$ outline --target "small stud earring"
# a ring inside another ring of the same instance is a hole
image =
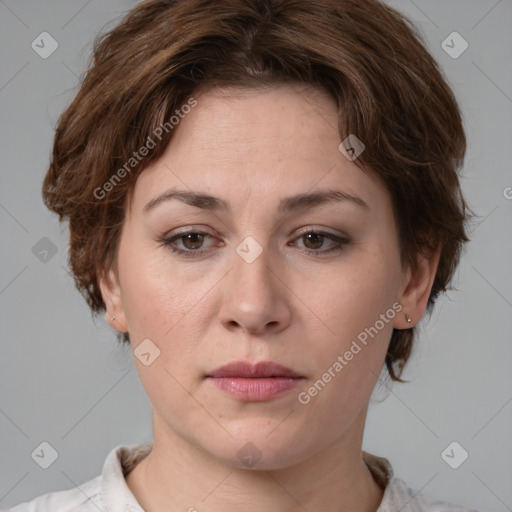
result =
[[[406,315],[406,319],[408,323],[411,323],[412,320],[411,319],[407,313]]]

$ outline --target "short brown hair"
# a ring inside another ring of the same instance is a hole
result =
[[[419,252],[442,245],[441,256],[426,310],[430,312],[439,293],[446,290],[458,264],[470,214],[460,189],[458,173],[467,147],[460,111],[447,81],[410,20],[396,10],[375,0],[145,0],[128,13],[118,26],[95,40],[93,58],[74,100],[60,118],[56,130],[50,166],[42,186],[45,205],[70,223],[69,263],[78,289],[84,296],[94,314],[106,310],[98,284],[99,274],[116,266],[116,255],[126,198],[131,196],[137,176],[163,153],[174,132],[169,128],[149,154],[100,199],[97,190],[112,178],[164,121],[170,119],[194,92],[220,86],[259,88],[288,83],[309,84],[322,88],[336,100],[339,108],[339,132],[342,140],[354,133],[366,146],[355,163],[381,180],[391,195],[399,234],[402,265],[415,269]],[[410,355],[415,332],[413,328],[393,331],[385,362],[391,379],[402,382],[402,369]],[[128,333],[122,333],[121,340],[129,342]]]

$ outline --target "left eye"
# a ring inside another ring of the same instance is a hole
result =
[[[322,248],[324,244],[325,240],[330,240],[333,242],[337,242],[338,246],[346,242],[342,238],[332,234],[322,232],[314,231],[308,231],[310,232],[302,233],[301,236],[296,240],[304,240],[304,244],[307,250],[312,250],[316,252],[319,252],[315,250]],[[335,243],[335,249],[332,248],[327,250],[322,251],[322,253],[329,252],[338,248]]]
[[[160,246],[169,247],[172,252],[190,257],[197,257],[205,253],[208,249],[202,249],[204,241],[208,238],[214,238],[210,234],[200,231],[189,231],[176,234],[170,237],[160,240]],[[308,231],[300,234],[295,240],[304,240],[305,252],[318,256],[335,251],[342,250],[343,246],[349,243],[348,239],[329,233],[318,231]],[[324,244],[325,240],[329,240],[334,243],[334,247],[320,251]],[[182,248],[176,246],[176,242],[181,242]]]

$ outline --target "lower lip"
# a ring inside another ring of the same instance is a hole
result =
[[[216,386],[230,395],[242,400],[255,402],[260,401],[267,401],[295,387],[301,378],[281,377],[257,378],[227,377],[210,377],[209,380]]]

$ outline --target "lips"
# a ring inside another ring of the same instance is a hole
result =
[[[231,397],[241,401],[252,402],[261,402],[270,400],[296,387],[300,380],[304,378],[291,369],[276,363],[264,361],[256,364],[252,364],[242,361],[238,361],[220,367],[206,376],[208,381],[212,383],[215,387]]]
[[[276,378],[281,377],[294,378],[298,378],[302,377],[289,368],[273,362],[263,361],[253,365],[243,361],[232,362],[218,368],[206,376],[217,378],[228,377],[251,378]]]

